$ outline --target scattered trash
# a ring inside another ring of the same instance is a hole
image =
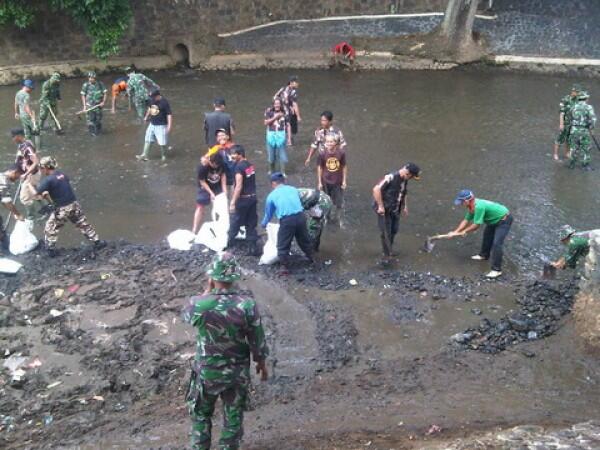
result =
[[[53,420],[53,416],[49,414],[44,414],[43,418],[43,422],[45,426],[48,426],[52,424]]]
[[[104,273],[100,275],[101,280],[106,280],[112,277],[112,274],[110,273]]]
[[[172,232],[167,236],[167,241],[169,245],[172,249],[183,251],[189,251],[192,247],[196,236],[189,230],[180,229]]]
[[[117,403],[113,408],[114,411],[118,412],[122,411],[126,409],[126,406],[121,403]]]
[[[34,224],[32,220],[17,220],[13,230],[10,236],[9,250],[11,254],[18,255],[30,252],[38,246],[38,240],[32,232]]]
[[[77,292],[80,287],[79,283],[71,286],[67,289],[69,293],[73,294]]]
[[[164,334],[168,334],[169,330],[168,326],[163,322],[159,321],[155,319],[147,319],[149,320],[145,320],[141,323],[146,324],[153,325],[159,328],[159,332],[164,335]]]
[[[42,366],[42,362],[37,358],[25,366],[26,368],[31,369],[37,368]]]
[[[423,42],[413,45],[413,46],[408,50],[413,51],[420,49],[426,44]]]
[[[332,264],[334,262],[331,260],[327,260],[323,263],[328,266]]]
[[[431,425],[431,426],[427,432],[426,435],[431,435],[439,433],[443,430],[442,429],[440,426],[435,425]]]
[[[3,362],[3,367],[8,369],[12,373],[19,369],[22,365],[24,365],[28,358],[23,356],[19,353],[20,354],[13,354]]]
[[[0,273],[14,274],[18,272],[22,266],[23,265],[19,263],[8,258],[0,258]]]
[[[65,291],[64,289],[58,288],[54,290],[54,294],[57,299],[61,298],[63,295]]]
[[[92,399],[97,401],[104,402],[104,397],[99,395],[96,395],[92,397]]]
[[[62,384],[62,381],[58,381],[54,382],[46,386],[48,387],[45,388],[50,389],[51,389],[58,386]]]
[[[472,313],[479,316],[480,314],[481,316],[482,312],[481,310],[477,308],[473,308],[472,310],[471,308],[471,313]]]
[[[273,264],[278,261],[277,250],[277,237],[279,229],[279,224],[269,223],[266,230],[267,234],[267,241],[264,246],[262,255],[259,261],[259,265],[269,265]]]
[[[349,283],[351,286],[355,286],[359,284],[358,283],[356,279],[351,279],[350,281],[349,279]]]
[[[534,340],[538,338],[538,335],[536,331],[529,331],[527,335],[527,338],[530,340]]]
[[[17,382],[22,381],[26,373],[23,369],[16,369],[16,370],[12,372],[11,382]]]
[[[59,311],[55,309],[51,309],[50,311],[50,315],[53,317],[59,317],[63,315],[64,313],[64,311]]]

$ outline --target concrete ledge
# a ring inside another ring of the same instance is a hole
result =
[[[327,54],[305,52],[305,53],[244,54],[224,55],[216,55],[211,57],[206,61],[195,67],[200,70],[282,69],[329,69],[332,65],[331,55]],[[404,69],[415,70],[445,70],[457,67],[456,63],[443,63],[428,59],[416,58],[405,56],[398,56],[388,52],[363,52],[357,52],[357,58],[354,65],[354,69],[373,70]]]
[[[170,56],[163,55],[155,56],[111,58],[105,61],[97,60],[75,60],[37,64],[0,67],[0,84],[4,85],[17,83],[27,77],[36,78],[42,78],[47,77],[52,73],[57,71],[67,77],[74,76],[79,76],[90,70],[94,70],[99,73],[111,72],[117,69],[133,64],[138,68],[145,70],[156,69],[156,70],[174,67],[175,63]]]

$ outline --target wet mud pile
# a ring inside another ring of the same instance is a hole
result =
[[[212,255],[199,247],[187,252],[171,250],[164,245],[133,245],[118,241],[97,253],[85,248],[65,251],[53,260],[38,251],[20,258],[25,267],[15,276],[0,276],[0,401],[0,447],[5,448],[53,447],[91,442],[110,433],[145,436],[164,424],[175,423],[180,434],[169,431],[169,448],[185,447],[187,440],[187,414],[183,405],[190,359],[195,351],[195,330],[181,322],[180,311],[188,297],[204,290],[205,268]],[[307,265],[299,256],[290,267],[291,275],[280,278],[277,266],[257,266],[255,258],[238,255],[247,281],[262,278],[282,291],[269,300],[265,292],[254,292],[259,297],[271,353],[271,382],[255,386],[251,407],[259,412],[256,435],[283,434],[282,414],[308,420],[319,410],[315,405],[339,404],[340,411],[349,411],[358,402],[370,410],[393,407],[396,398],[422,391],[435,398],[437,386],[434,375],[456,365],[453,346],[424,359],[389,360],[360,340],[356,313],[350,305],[328,301],[318,293],[355,290],[354,296],[378,295],[390,298],[385,314],[397,326],[425,319],[444,301],[458,305],[492,297],[495,284],[417,272],[371,271],[337,274],[333,263]],[[556,330],[562,317],[570,308],[575,288],[573,282],[558,285],[530,283],[519,300],[522,314],[528,315],[526,331],[504,331],[515,342],[535,330],[541,339]],[[496,349],[504,340],[488,332],[498,325],[491,322],[488,328],[468,331],[474,335],[460,347],[483,345]],[[267,447],[262,440],[249,436],[249,448],[292,448],[272,440],[274,447]],[[456,373],[456,383],[467,383],[464,376]],[[280,300],[286,292],[294,292],[294,298]],[[295,348],[300,357],[285,354]],[[152,448],[146,443],[138,448]]]
[[[578,286],[574,278],[564,282],[544,281],[538,281],[532,282],[525,287],[525,291],[517,298],[518,308],[498,320],[491,320],[483,318],[478,328],[471,328],[462,333],[452,336],[453,342],[465,349],[471,349],[481,351],[485,353],[498,353],[509,347],[525,341],[530,341],[545,338],[555,333],[561,325],[561,318],[571,312]]]

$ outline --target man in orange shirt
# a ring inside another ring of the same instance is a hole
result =
[[[127,87],[128,77],[122,77],[117,79],[116,79],[112,86],[112,106],[111,113],[115,115],[116,109],[116,100],[119,95],[124,93],[128,100],[128,110],[131,111],[131,101],[127,93]]]

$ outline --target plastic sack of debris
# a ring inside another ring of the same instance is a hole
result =
[[[198,233],[195,238],[195,243],[203,245],[216,252],[222,251],[227,247],[229,223],[222,220],[222,221],[205,222]]]
[[[10,236],[9,250],[12,255],[20,255],[29,252],[36,248],[38,244],[38,240],[32,232],[33,228],[33,221],[29,220],[17,220]]]
[[[212,220],[221,224],[225,225],[228,230],[229,227],[229,205],[227,199],[226,193],[222,193],[216,196],[212,204]]]
[[[262,255],[259,261],[259,265],[270,265],[275,263],[278,261],[277,244],[277,237],[279,229],[279,224],[269,223],[266,228],[267,234],[267,241],[264,246]]]
[[[0,258],[0,273],[13,274],[17,273],[23,265],[18,262],[7,258]]]
[[[171,249],[186,251],[190,250],[194,242],[195,236],[191,231],[187,230],[180,229],[174,231],[167,236],[167,241]]]

